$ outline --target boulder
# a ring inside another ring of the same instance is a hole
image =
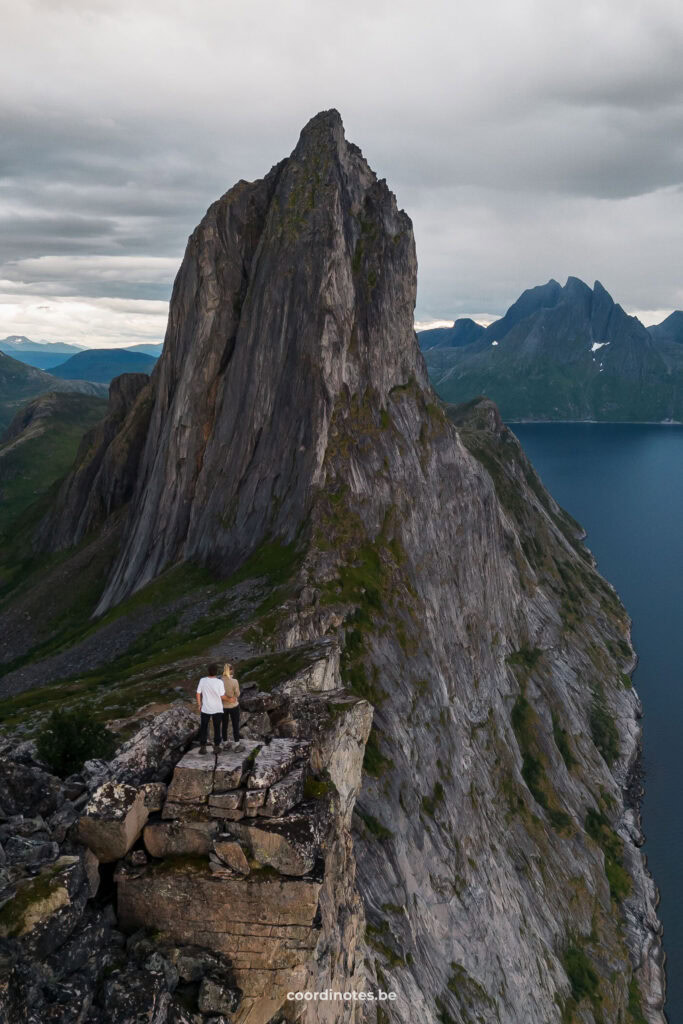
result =
[[[213,786],[213,793],[223,793],[235,789],[239,786],[253,756],[254,751],[258,749],[260,745],[256,740],[241,740],[242,749],[238,751],[234,748],[227,750],[223,750],[216,756],[216,765]]]
[[[188,803],[205,802],[213,788],[215,763],[216,759],[214,755],[202,755],[195,749],[186,753],[175,767],[172,780],[168,789],[168,801],[174,803]]]
[[[167,787],[165,783],[161,782],[151,782],[143,785],[141,788],[144,794],[145,805],[150,813],[159,812],[164,805],[167,795]]]
[[[209,807],[205,804],[177,803],[167,800],[164,805],[161,814],[162,819],[167,820],[196,821],[206,821],[210,820]]]
[[[250,871],[249,863],[238,841],[222,839],[214,839],[213,848],[219,859],[229,867],[240,874],[244,875],[248,875]]]
[[[5,845],[5,853],[7,861],[12,864],[20,864],[33,867],[53,862],[59,857],[59,847],[57,843],[49,840],[17,836],[12,836]]]
[[[66,800],[62,806],[51,815],[48,822],[52,839],[58,843],[64,842],[72,826],[76,823],[79,817],[79,813],[72,800]]]
[[[93,851],[85,846],[83,853],[83,865],[88,887],[90,898],[94,897],[98,892],[100,883],[99,860]]]
[[[228,808],[214,807],[210,807],[210,813],[211,817],[218,820],[237,821],[245,817],[245,810],[240,808],[232,810]]]
[[[163,858],[169,856],[195,855],[200,856],[208,854],[212,848],[212,841],[218,830],[218,825],[215,821],[201,822],[189,822],[173,821],[171,822],[156,822],[145,825],[143,836],[144,844],[150,855],[156,858]]]
[[[279,819],[272,818],[253,823],[236,822],[230,826],[230,831],[247,846],[254,858],[262,864],[272,867],[282,874],[294,876],[304,876],[312,870],[321,850],[321,839],[317,823],[313,821],[311,816],[303,813],[295,814]]]
[[[304,788],[308,765],[302,764],[289,773],[276,783],[268,790],[264,804],[260,810],[261,815],[280,817],[304,799]]]
[[[25,949],[40,958],[47,956],[60,947],[71,934],[82,915],[87,899],[87,888],[85,884],[83,866],[78,856],[63,856],[53,864],[42,869],[37,876],[18,882],[16,894],[0,911],[0,938],[22,938]]]
[[[19,763],[4,757],[0,759],[0,791],[2,795],[2,808],[5,816],[21,815],[30,816],[38,815],[49,816],[64,802],[64,796],[60,780],[34,765]]]
[[[199,1011],[203,1014],[232,1014],[238,1007],[240,1000],[240,991],[230,985],[230,976],[222,977],[214,973],[204,977],[200,986],[198,1000]]]
[[[168,1010],[171,1000],[163,974],[140,969],[130,965],[123,968],[114,970],[106,980],[103,987],[103,1002],[106,1009],[108,1024],[130,1024],[134,1021],[144,1021],[150,1024],[161,1024],[167,1020]]]
[[[245,793],[244,804],[244,814],[249,817],[256,816],[265,802],[266,796],[266,791],[262,790],[252,790]]]
[[[78,836],[80,841],[92,850],[101,862],[106,863],[120,859],[129,851],[139,837],[150,813],[145,805],[144,792],[126,784],[107,782],[94,793],[78,823]]]
[[[295,739],[283,738],[274,738],[268,744],[263,745],[256,756],[247,781],[248,789],[264,790],[273,785],[289,772],[306,754],[308,750],[308,744]]]
[[[176,764],[192,739],[196,736],[199,725],[199,717],[195,708],[180,700],[149,720],[143,722],[140,728],[121,748],[110,764],[111,777],[116,780],[138,785],[144,782],[168,780]]]
[[[233,810],[239,809],[243,803],[245,793],[245,789],[237,789],[225,793],[213,794],[209,797],[209,808],[223,808]]]

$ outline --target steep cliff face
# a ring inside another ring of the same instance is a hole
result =
[[[554,504],[489,402],[445,411],[430,389],[412,326],[416,270],[411,224],[344,134],[336,111],[311,120],[291,157],[258,183],[240,183],[213,206],[191,239],[174,290],[164,356],[112,437],[92,446],[92,475],[78,468],[64,486],[65,530],[44,525],[41,542],[67,547],[115,512],[123,540],[98,605],[100,613],[122,600],[120,626],[128,597],[176,562],[199,562],[226,576],[247,562],[252,576],[274,550],[291,552],[291,588],[246,616],[235,602],[208,608],[216,620],[206,651],[239,650],[246,667],[322,641],[339,643],[341,682],[376,708],[354,828],[359,889],[367,918],[365,967],[371,980],[399,996],[372,1016],[378,1021],[624,1024],[661,1024],[662,977],[653,885],[643,869],[637,813],[625,799],[637,750],[639,702],[625,674],[633,666],[628,617],[579,541],[580,528]],[[345,930],[331,897],[322,907],[329,943],[311,970],[311,984],[329,978],[332,963],[337,985],[356,983],[359,966],[344,959]],[[351,842],[343,830],[335,861],[353,878]],[[125,438],[133,438],[140,462],[113,457]],[[314,1021],[322,1008],[305,1004],[296,1019]],[[360,1019],[360,1006],[347,1006],[344,1020]],[[171,636],[180,614],[161,622]],[[91,648],[97,641],[97,622],[86,635]],[[139,410],[147,394],[149,426]],[[343,905],[353,907],[352,880]]]

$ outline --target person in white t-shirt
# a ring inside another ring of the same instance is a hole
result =
[[[201,678],[197,687],[196,697],[198,708],[200,712],[200,754],[205,754],[209,722],[213,720],[214,751],[217,752],[220,748],[223,717],[223,698],[225,694],[225,687],[222,679],[219,675],[219,665],[210,663],[207,670],[207,675]]]

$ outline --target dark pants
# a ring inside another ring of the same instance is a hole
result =
[[[227,741],[228,735],[228,720],[230,719],[232,723],[233,738],[236,742],[240,740],[239,729],[239,706],[230,708],[225,706],[224,710],[222,728],[222,737],[223,741]]]
[[[214,744],[219,744],[221,740],[221,727],[223,719],[223,715],[221,712],[212,714],[201,712],[200,717],[200,746],[206,745],[209,722],[213,719],[213,726]]]

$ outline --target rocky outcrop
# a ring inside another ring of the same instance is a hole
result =
[[[360,786],[362,760],[373,714],[369,704],[335,689],[331,698],[318,698],[318,715],[307,715],[304,700],[295,713],[300,729],[298,738],[269,736],[217,755],[190,750],[176,766],[161,821],[149,821],[144,830],[144,845],[153,860],[145,864],[122,862],[117,870],[118,907],[122,928],[152,927],[167,940],[205,947],[229,958],[241,996],[236,1021],[265,1024],[286,1001],[286,995],[312,978],[321,988],[338,973],[329,961],[329,950],[337,948],[340,917],[346,920],[347,956],[352,956],[362,933],[362,912],[350,868],[350,807]],[[308,793],[303,780],[315,770],[319,773]],[[345,761],[327,755],[342,747],[348,752]],[[270,696],[273,701],[290,699],[281,691]],[[339,844],[348,849],[348,857],[339,859]],[[336,979],[339,986],[349,980],[345,972]]]

